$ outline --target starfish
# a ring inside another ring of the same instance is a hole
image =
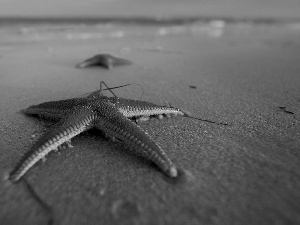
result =
[[[102,131],[113,140],[118,140],[124,142],[124,144],[154,163],[169,177],[178,177],[178,171],[176,166],[172,162],[160,146],[138,125],[137,120],[143,121],[151,117],[163,118],[164,116],[177,115],[194,118],[181,110],[173,107],[161,106],[143,101],[120,98],[114,95],[110,88],[104,89],[111,91],[115,97],[107,97],[102,94],[102,84],[107,85],[101,81],[100,89],[84,97],[48,102],[32,106],[21,111],[26,115],[37,116],[53,120],[58,122],[33,145],[30,151],[26,153],[15,168],[10,174],[9,179],[13,182],[18,182],[35,164],[46,156],[50,151],[56,151],[58,147],[64,143],[69,143],[72,138],[83,132],[92,128],[96,128]],[[215,123],[211,121],[199,119],[203,121]],[[222,125],[228,124],[218,123]]]
[[[99,54],[82,62],[75,66],[78,68],[84,68],[94,66],[100,66],[107,69],[110,69],[117,66],[129,65],[133,63],[132,62],[128,60],[121,58],[116,57],[109,54]]]

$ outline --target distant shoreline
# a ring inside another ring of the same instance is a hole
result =
[[[164,25],[168,26],[177,25],[182,25],[198,23],[202,23],[206,24],[215,21],[222,21],[228,24],[244,23],[255,24],[264,24],[268,25],[283,24],[300,23],[300,18],[281,19],[275,18],[253,18],[221,17],[207,17],[205,16],[189,17],[130,17],[100,17],[99,18],[93,17],[53,17],[0,17],[0,26],[7,25],[34,24],[59,24],[63,23],[68,24],[76,24],[80,23],[89,24],[111,24],[134,25],[146,25],[159,26]]]

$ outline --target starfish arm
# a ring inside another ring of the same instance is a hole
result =
[[[156,144],[152,138],[139,126],[131,121],[120,113],[111,103],[107,104],[103,107],[103,102],[101,106],[103,108],[98,111],[98,117],[95,121],[95,127],[101,130],[110,136],[117,138],[123,141],[125,145],[129,146],[138,153],[149,160],[153,162],[163,171],[170,177],[177,177],[177,169],[160,146]]]
[[[111,97],[110,100],[118,109],[122,114],[128,118],[130,118],[140,116],[148,116],[161,115],[163,114],[168,115],[172,114],[173,115],[180,115],[185,117],[186,113],[179,109],[173,107],[161,106],[151,103],[144,101],[125,99],[121,98]]]
[[[73,99],[54,101],[47,102],[36,105],[30,106],[29,108],[21,110],[24,114],[29,115],[34,115],[54,120],[59,120],[61,119],[71,112],[74,107],[77,106],[84,104],[85,100],[82,98],[73,98]]]
[[[76,65],[77,68],[84,68],[94,66],[100,66],[107,69],[111,69],[113,67],[117,66],[128,65],[132,64],[132,62],[128,60],[112,56],[113,55],[107,54],[98,54]]]
[[[40,160],[44,158],[47,154],[53,150],[56,150],[58,146],[70,140],[70,139],[84,131],[93,127],[96,114],[88,107],[76,107],[73,111],[69,116],[61,120],[58,124],[54,125],[50,131],[46,133],[36,142],[28,153],[24,155],[22,159],[19,163],[11,173],[9,179],[13,182],[18,182],[26,173],[29,170]]]
[[[191,116],[189,112],[173,107],[164,106],[160,106],[155,104],[144,101],[126,99],[115,97],[108,98],[118,109],[124,116],[130,119],[138,117],[144,117],[146,118],[150,116],[159,116],[159,118],[162,118],[164,114],[168,116],[173,115],[177,115],[189,118],[195,119],[200,121],[212,123],[222,125],[228,125],[230,124],[220,122],[210,121],[212,120],[203,119]]]
[[[130,65],[133,63],[129,60],[125,59],[116,57],[112,57],[112,63],[111,63],[113,67],[116,66]]]

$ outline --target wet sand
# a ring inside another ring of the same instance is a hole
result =
[[[140,99],[163,105],[169,104],[188,111],[194,116],[215,121],[229,123],[231,126],[222,126],[179,117],[161,120],[152,120],[140,124],[162,147],[177,166],[186,172],[176,183],[165,177],[153,164],[131,153],[121,145],[108,141],[98,131],[89,131],[72,139],[74,147],[51,154],[44,163],[39,163],[26,174],[26,178],[37,193],[53,210],[54,224],[236,224],[300,224],[300,156],[299,152],[300,118],[300,45],[299,30],[286,26],[261,26],[241,28],[230,26],[212,29],[197,27],[190,30],[179,29],[153,28],[153,34],[139,27],[112,28],[110,35],[100,38],[75,34],[67,35],[62,31],[47,39],[50,33],[33,38],[33,36],[1,45],[0,66],[0,127],[1,131],[0,172],[3,177],[15,166],[22,154],[29,150],[36,139],[46,130],[50,123],[22,115],[19,110],[41,102],[77,97],[97,89],[100,81],[105,81],[110,87],[131,83],[140,84],[114,90],[118,96],[133,99]],[[0,224],[43,224],[47,222],[47,214],[28,193],[22,183],[14,185],[1,178],[0,183]],[[98,53],[107,53],[133,61],[132,65],[107,70],[98,68],[75,69],[78,63]],[[128,37],[124,33],[136,34]],[[91,35],[92,30],[85,30]]]

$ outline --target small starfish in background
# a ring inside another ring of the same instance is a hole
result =
[[[82,62],[75,66],[78,68],[83,68],[95,66],[100,66],[107,69],[111,69],[111,68],[119,66],[128,65],[132,64],[132,62],[128,60],[121,58],[116,57],[109,54],[99,54]]]
[[[143,101],[132,100],[116,97],[109,87],[105,90],[109,90],[113,93],[114,97],[107,97],[102,94],[102,84],[107,85],[101,81],[100,90],[93,92],[85,97],[76,98],[58,101],[52,101],[32,106],[21,111],[27,115],[34,115],[57,121],[59,121],[35,143],[29,152],[23,157],[19,163],[11,173],[9,179],[13,182],[18,182],[35,164],[46,156],[51,151],[56,151],[58,147],[64,143],[69,143],[72,138],[81,133],[94,127],[102,131],[113,140],[119,140],[132,149],[154,163],[164,172],[170,177],[177,177],[178,171],[176,167],[161,148],[136,122],[137,118],[141,121],[147,120],[151,116],[162,118],[163,116],[178,115],[189,117],[203,121],[214,123],[213,121],[199,119],[190,116],[181,110],[173,107],[160,106]],[[218,123],[222,125],[229,125],[227,124]]]

